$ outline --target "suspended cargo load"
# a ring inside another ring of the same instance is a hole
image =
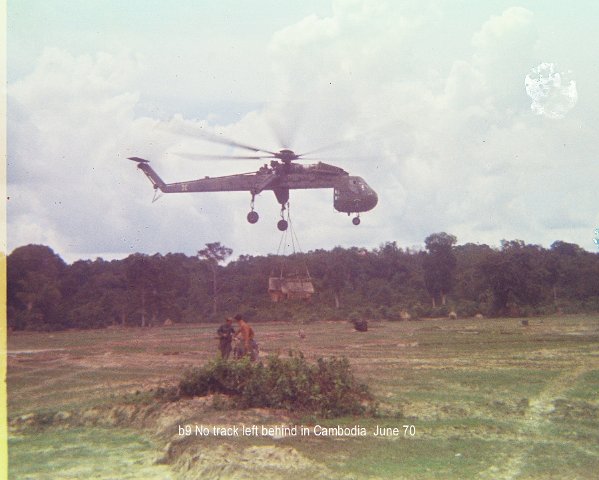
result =
[[[285,251],[288,240],[291,244],[293,256],[296,254],[296,243],[299,250],[299,243],[293,227],[289,213],[289,204],[287,204],[287,222],[290,229],[283,231],[277,254],[277,256],[281,255],[282,261],[279,270],[278,275],[272,271],[268,282],[268,292],[273,302],[279,302],[285,300],[304,300],[309,301],[315,292],[313,283],[305,261],[303,263],[304,274],[298,272],[298,265],[295,265],[293,273],[289,272],[289,259],[285,258]]]
[[[278,302],[284,300],[310,300],[315,291],[313,284],[309,275],[293,275],[289,276],[271,276],[269,279],[269,287],[268,292],[273,302]]]

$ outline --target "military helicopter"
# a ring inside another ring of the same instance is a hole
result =
[[[255,155],[192,155],[205,159],[251,159],[255,160],[270,159],[270,163],[266,163],[255,172],[216,177],[205,177],[200,179],[173,183],[165,183],[149,164],[148,160],[137,157],[129,157],[149,179],[155,189],[165,193],[247,191],[251,194],[250,210],[246,218],[250,224],[255,224],[259,219],[259,214],[254,209],[255,196],[268,189],[273,191],[281,207],[281,218],[277,224],[279,231],[285,231],[289,227],[284,215],[289,201],[289,191],[295,189],[333,188],[334,193],[333,204],[336,211],[357,215],[351,220],[354,225],[360,225],[360,213],[373,209],[379,200],[377,194],[361,177],[351,176],[341,168],[320,162],[310,165],[302,165],[295,162],[316,151],[298,154],[286,148],[276,152],[243,144],[221,137],[214,137],[207,140],[251,151]]]

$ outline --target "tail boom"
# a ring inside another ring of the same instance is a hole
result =
[[[149,178],[155,189],[159,189],[164,192],[167,190],[167,185],[153,169],[149,164],[149,161],[138,157],[129,157],[129,159],[138,163],[138,168],[143,171],[145,175]]]

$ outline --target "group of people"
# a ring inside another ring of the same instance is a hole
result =
[[[224,323],[218,328],[217,333],[219,341],[219,348],[222,359],[228,359],[233,349],[233,339],[241,336],[241,342],[234,353],[235,358],[240,358],[244,356],[248,356],[253,360],[257,360],[258,350],[257,344],[254,339],[254,332],[251,326],[243,319],[241,315],[237,314],[234,318],[227,318]],[[233,320],[237,321],[238,327],[237,331],[233,326]]]

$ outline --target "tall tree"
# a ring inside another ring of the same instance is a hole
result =
[[[48,247],[40,245],[27,245],[14,250],[7,258],[7,298],[9,309],[9,326],[18,329],[43,329],[48,330],[62,328],[60,310],[62,295],[61,289],[62,275],[66,268],[64,261]]]
[[[480,265],[494,252],[492,248],[485,244],[478,244],[468,243],[457,247],[456,246],[455,251],[457,262],[456,268],[455,283],[453,291],[457,298],[462,300],[476,303],[480,303],[488,294],[489,287],[481,270]]]
[[[216,317],[218,310],[218,294],[217,275],[219,264],[227,259],[233,252],[233,250],[220,244],[220,242],[214,242],[212,243],[207,243],[205,248],[198,251],[198,257],[202,260],[206,261],[210,267],[212,274],[213,286],[212,290],[213,296],[213,315]]]
[[[436,306],[436,298],[441,298],[442,305],[446,305],[446,295],[451,292],[453,285],[453,275],[457,263],[453,248],[458,239],[455,236],[442,232],[432,234],[425,239],[425,244],[427,251],[423,261],[424,274],[426,287],[432,299],[433,308]]]
[[[333,293],[335,309],[339,309],[341,305],[340,300],[341,293],[347,284],[349,276],[347,254],[341,247],[335,247],[332,252],[325,257],[324,264],[326,265],[324,273],[323,285]]]
[[[128,285],[138,302],[138,313],[140,314],[142,327],[148,326],[149,322],[155,320],[159,307],[159,283],[161,279],[161,274],[159,262],[162,257],[158,254],[151,256],[137,253],[129,256],[125,260],[125,268]]]
[[[534,245],[527,245],[521,240],[515,240],[509,241],[501,240],[501,251],[492,253],[481,264],[481,269],[493,294],[493,313],[503,315],[510,313],[510,304],[536,306],[542,300],[544,287],[548,282],[549,274],[544,265],[544,258],[541,247]]]

